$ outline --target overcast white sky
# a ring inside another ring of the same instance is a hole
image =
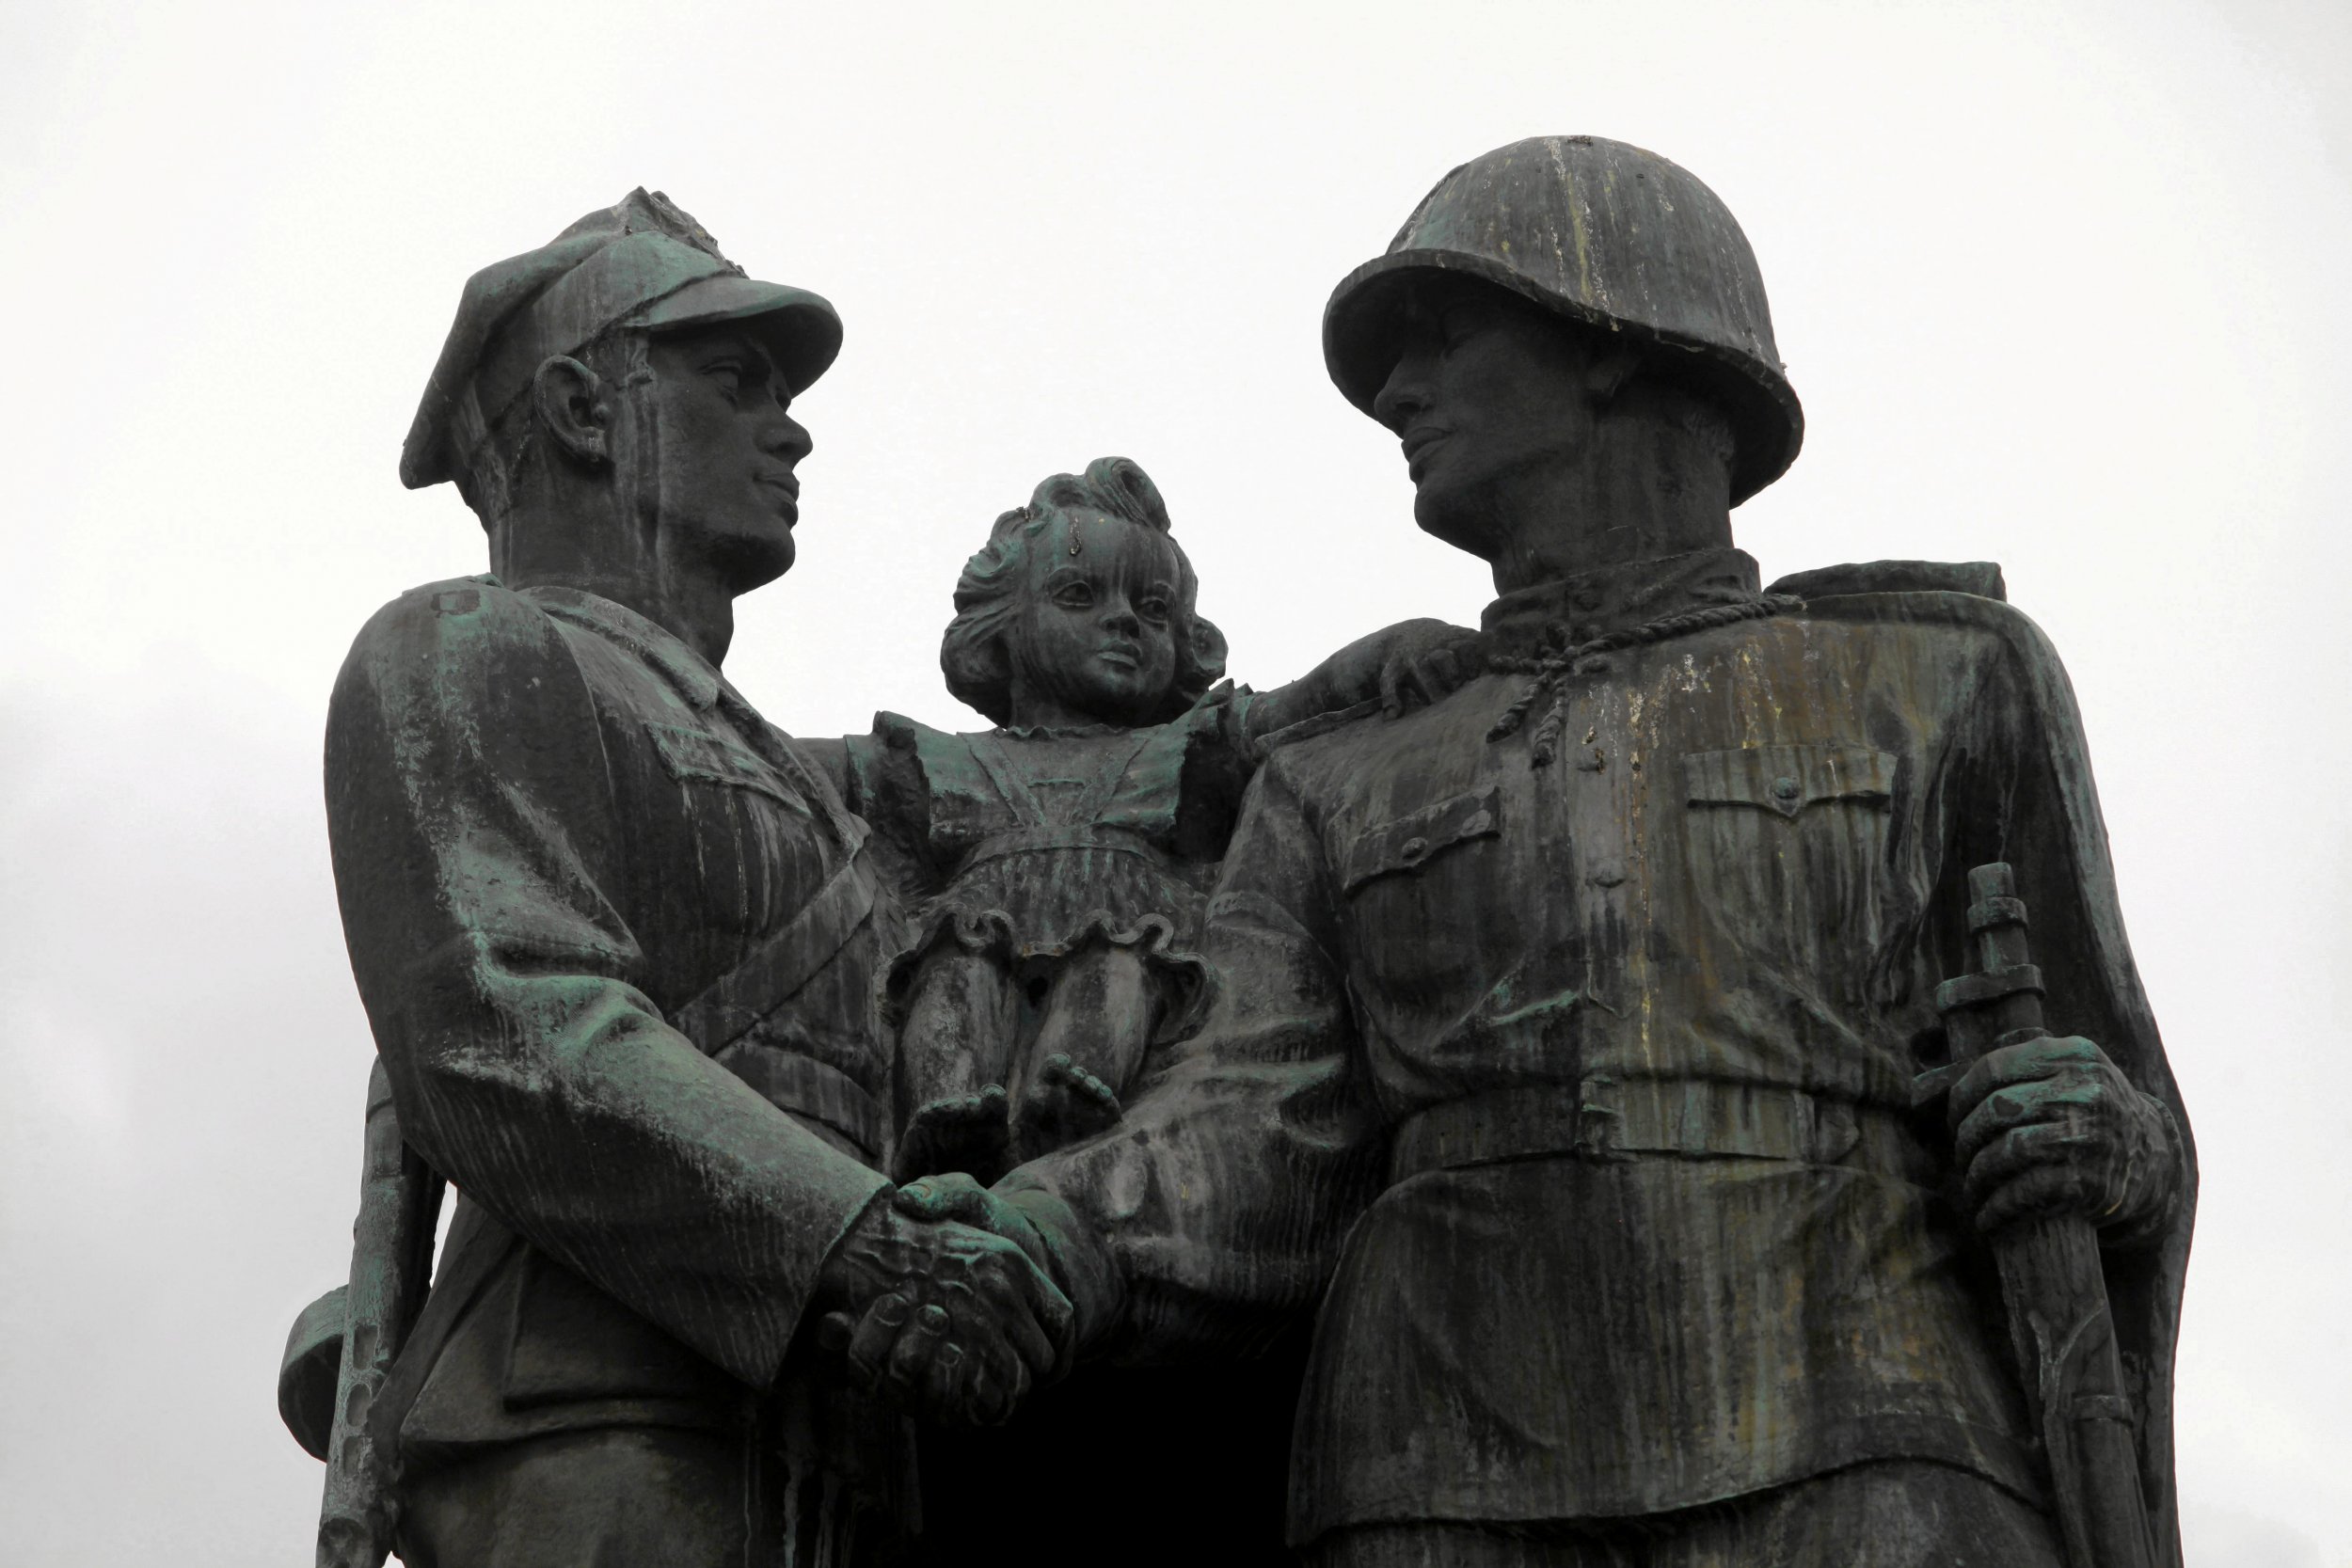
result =
[[[346,967],[327,865],[316,753],[327,690],[348,640],[375,605],[415,582],[483,570],[482,536],[453,491],[403,492],[395,454],[465,277],[644,183],[669,191],[755,274],[826,293],[849,326],[839,368],[800,404],[814,432],[797,571],[747,603],[729,674],[779,723],[807,735],[863,729],[880,705],[957,725],[934,662],[958,564],[1043,474],[1123,452],[1160,481],[1243,680],[1279,682],[1359,632],[1412,613],[1472,621],[1488,590],[1477,565],[1417,535],[1394,444],[1327,384],[1316,341],[1323,299],[1453,164],[1523,135],[1592,132],[1655,148],[1714,185],[1753,238],[1811,432],[1795,470],[1734,519],[1768,573],[1872,557],[1993,558],[2067,657],[2086,712],[2137,951],[2197,1124],[2206,1179],[2181,1359],[2181,1463],[2191,1562],[2211,1568],[2352,1565],[2352,1262],[2347,1262],[2347,657],[2342,467],[2352,346],[2352,9],[2334,0],[1819,4],[713,6],[14,4],[0,8],[0,282],[17,369],[0,380],[8,615],[0,623],[0,1537],[13,1564],[302,1561],[320,1478],[275,1417],[272,1375],[290,1314],[345,1270],[369,1040]]]

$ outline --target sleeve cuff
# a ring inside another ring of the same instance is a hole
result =
[[[2170,1232],[2185,1184],[2185,1156],[2178,1125],[2168,1105],[2143,1093],[2139,1099],[2150,1128],[2141,1167],[2126,1180],[2130,1198],[2123,1211],[2102,1225],[2101,1242],[2107,1248],[2132,1249],[2155,1244]]]
[[[1043,1242],[1054,1283],[1073,1305],[1076,1354],[1082,1359],[1095,1353],[1116,1333],[1123,1313],[1125,1285],[1112,1250],[1061,1196],[1015,1172],[998,1195],[1026,1219]]]

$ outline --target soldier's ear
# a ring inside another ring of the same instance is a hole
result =
[[[531,392],[535,418],[558,449],[576,461],[595,467],[610,461],[612,411],[606,387],[596,372],[576,358],[557,355],[543,361],[534,373]]]
[[[1588,362],[1583,376],[1585,390],[1597,407],[1605,407],[1615,399],[1632,378],[1640,361],[1640,355],[1629,350],[1614,350],[1594,355]]]

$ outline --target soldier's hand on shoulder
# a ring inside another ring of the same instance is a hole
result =
[[[1477,633],[1436,619],[1416,619],[1392,626],[1370,639],[1378,656],[1377,694],[1386,718],[1395,719],[1413,706],[1434,705],[1478,674]]]
[[[1477,673],[1476,633],[1437,619],[1417,619],[1397,624],[1351,643],[1324,661],[1287,692],[1297,712],[1287,715],[1292,721],[1378,700],[1387,717],[1395,718],[1412,706],[1434,705]]]
[[[2028,1217],[2074,1213],[2102,1226],[2134,1226],[2162,1212],[2177,1190],[2183,1156],[2165,1106],[2139,1092],[2094,1043],[2079,1037],[2045,1037],[1989,1052],[1964,1073],[1951,1091],[1950,1111],[1966,1197],[1980,1229],[1989,1232]]]

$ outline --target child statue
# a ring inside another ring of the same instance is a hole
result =
[[[926,899],[886,984],[887,1010],[899,1031],[896,1178],[961,1169],[979,1179],[1114,1125],[1152,1045],[1181,1038],[1200,1013],[1211,976],[1193,952],[1208,890],[1261,748],[1277,732],[1352,706],[1431,697],[1461,631],[1438,622],[1409,622],[1351,645],[1296,684],[1259,695],[1222,683],[1226,641],[1194,608],[1198,582],[1152,480],[1132,460],[1109,457],[1040,483],[1026,506],[1004,514],[961,576],[941,657],[949,690],[995,722],[992,730],[951,735],[887,712],[847,747],[848,794]]]

